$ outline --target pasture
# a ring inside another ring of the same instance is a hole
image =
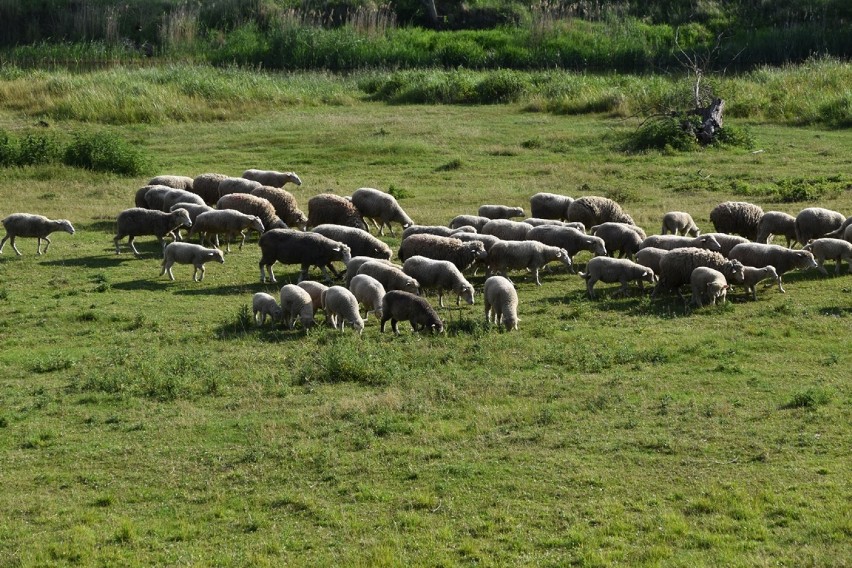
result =
[[[598,301],[588,300],[582,278],[561,271],[543,274],[541,287],[518,272],[520,332],[505,333],[484,323],[482,304],[441,309],[446,335],[381,334],[373,317],[360,338],[350,331],[254,329],[250,295],[294,281],[299,267],[275,265],[279,285],[259,284],[257,239],[209,266],[203,283],[192,282],[190,266],[175,266],[176,282],[161,276],[156,241],[138,238],[142,259],[113,251],[114,218],[153,174],[239,173],[250,167],[297,171],[305,183],[289,187],[304,208],[310,196],[329,190],[345,196],[363,185],[393,192],[417,224],[442,224],[487,202],[524,206],[536,191],[615,198],[649,234],[656,234],[666,210],[688,210],[704,232],[711,230],[708,213],[721,200],[746,200],[792,214],[815,204],[852,215],[851,132],[753,122],[755,149],[712,149],[691,153],[625,154],[619,147],[637,121],[531,112],[519,106],[410,106],[363,102],[354,97],[332,104],[295,104],[222,120],[106,126],[154,159],[152,175],[124,178],[56,165],[0,169],[0,217],[22,210],[72,220],[76,235],[56,234],[48,254],[37,257],[35,240],[19,239],[20,258],[7,245],[0,260],[0,566],[292,565],[403,566],[431,565],[644,566],[846,565],[851,534],[849,464],[852,276],[826,277],[812,271],[785,276],[786,294],[762,286],[754,303],[738,289],[724,306],[687,310],[676,297],[611,296],[617,285],[597,284]],[[27,128],[35,120],[7,108],[0,116],[3,129]],[[783,202],[786,187],[806,187],[814,201]],[[57,119],[47,127],[61,132],[81,124]],[[383,238],[396,250],[399,236]],[[470,278],[481,293],[482,275]]]

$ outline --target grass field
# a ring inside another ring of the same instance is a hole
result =
[[[113,220],[150,176],[126,178],[57,166],[2,169],[0,216],[22,210],[73,220],[77,235],[56,234],[48,255],[36,256],[34,240],[19,240],[20,258],[7,245],[0,259],[0,566],[296,565],[397,566],[427,565],[842,566],[852,562],[849,467],[852,276],[824,277],[813,271],[786,276],[787,293],[762,287],[753,303],[739,289],[725,306],[686,310],[677,298],[613,297],[614,286],[598,285],[600,300],[590,302],[578,275],[545,273],[541,288],[518,272],[520,332],[507,334],[484,324],[481,304],[440,310],[449,331],[440,337],[381,334],[373,318],[360,338],[349,332],[254,329],[246,312],[253,292],[277,290],[258,281],[256,241],[209,267],[203,283],[192,283],[187,266],[175,267],[176,282],[160,277],[156,242],[140,238],[141,260],[112,250]],[[520,106],[390,106],[351,99],[343,106],[295,104],[227,121],[137,124],[109,128],[152,157],[157,173],[196,175],[210,170],[238,176],[248,166],[298,171],[305,184],[292,190],[301,204],[325,190],[345,195],[363,185],[402,192],[401,204],[419,224],[442,224],[487,202],[524,206],[537,191],[611,196],[651,234],[666,210],[689,210],[705,232],[711,207],[730,198],[792,213],[814,204],[852,214],[851,132],[754,123],[755,149],[628,155],[618,149],[636,121],[527,112]],[[807,184],[818,201],[783,203],[765,187]],[[33,120],[7,108],[0,115],[2,128],[28,127]],[[296,278],[297,267],[275,266],[280,285]],[[55,120],[48,128],[60,131],[80,128],[77,122]]]

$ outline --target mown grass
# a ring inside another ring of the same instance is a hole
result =
[[[786,294],[760,288],[756,303],[737,292],[728,306],[689,311],[676,298],[612,297],[615,286],[599,285],[600,301],[589,301],[579,276],[559,272],[544,274],[541,288],[518,272],[521,331],[507,334],[485,324],[480,304],[441,310],[449,332],[439,337],[381,334],[372,318],[363,334],[253,328],[247,310],[252,293],[277,287],[258,284],[256,244],[209,267],[203,284],[191,282],[188,267],[176,267],[176,282],[159,277],[156,242],[140,238],[141,259],[112,252],[112,221],[146,179],[53,165],[4,169],[0,182],[3,212],[30,211],[72,219],[78,234],[57,234],[47,256],[37,257],[33,240],[20,239],[21,259],[7,246],[0,260],[0,448],[0,564],[9,565],[457,565],[831,565],[846,557],[850,534],[848,460],[851,278],[796,272],[785,277]],[[750,122],[760,152],[713,148],[691,153],[624,153],[620,144],[633,125],[605,117],[527,112],[521,104],[478,106],[387,105],[353,99],[346,106],[299,104],[223,122],[171,122],[110,127],[153,157],[158,172],[192,175],[212,170],[235,175],[251,166],[298,171],[305,184],[293,190],[300,203],[328,189],[344,195],[361,186],[392,188],[416,222],[439,224],[488,202],[526,206],[537,191],[614,196],[652,234],[665,210],[689,210],[705,231],[712,206],[735,195],[736,183],[762,188],[794,179],[848,178],[849,131]],[[748,196],[765,208],[795,212],[811,204],[852,212],[852,193],[846,185],[805,201],[775,203],[767,193]],[[30,118],[5,109],[0,120],[11,131],[27,125]],[[295,278],[298,267],[277,268],[280,284]],[[80,123],[56,119],[48,129],[75,130]]]

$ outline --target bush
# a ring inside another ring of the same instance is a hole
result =
[[[69,146],[65,149],[63,161],[66,165],[98,171],[115,173],[125,175],[140,175],[149,170],[149,160],[142,153],[130,146],[128,142],[111,133],[105,132],[83,132],[74,135],[74,139]]]
[[[516,101],[528,92],[531,86],[529,79],[529,75],[509,70],[501,70],[486,75],[476,86],[476,90],[478,102],[488,104],[504,103]]]
[[[49,164],[57,161],[61,152],[59,144],[53,136],[40,133],[27,133],[20,142],[17,157],[17,165],[23,166]]]
[[[699,147],[694,132],[693,126],[698,117],[688,117],[684,115],[671,115],[648,120],[637,129],[629,138],[624,147],[629,151],[663,150],[670,151],[693,151]]]
[[[7,167],[17,165],[18,161],[18,145],[17,140],[4,130],[0,129],[0,167]]]

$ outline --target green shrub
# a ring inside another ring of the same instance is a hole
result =
[[[713,144],[721,146],[742,147],[748,149],[753,149],[756,144],[752,131],[746,127],[740,127],[733,125],[727,125],[719,130],[716,134]]]
[[[476,86],[476,90],[478,102],[489,104],[504,103],[516,101],[528,92],[531,86],[529,79],[529,74],[520,73],[516,71],[506,70],[500,70],[486,75]]]
[[[149,170],[149,159],[122,138],[107,132],[82,132],[74,135],[74,139],[65,151],[63,160],[66,165],[98,171],[115,173],[129,176],[142,174]]]
[[[698,117],[687,117],[683,115],[673,115],[650,119],[643,124],[628,138],[625,147],[628,151],[662,150],[671,151],[691,151],[697,149],[698,145],[693,128]]]
[[[0,167],[5,167],[17,165],[18,161],[18,143],[16,139],[4,130],[0,129]]]
[[[61,153],[60,146],[55,137],[49,134],[39,133],[27,133],[20,141],[17,158],[17,165],[23,166],[48,164],[56,161]]]

